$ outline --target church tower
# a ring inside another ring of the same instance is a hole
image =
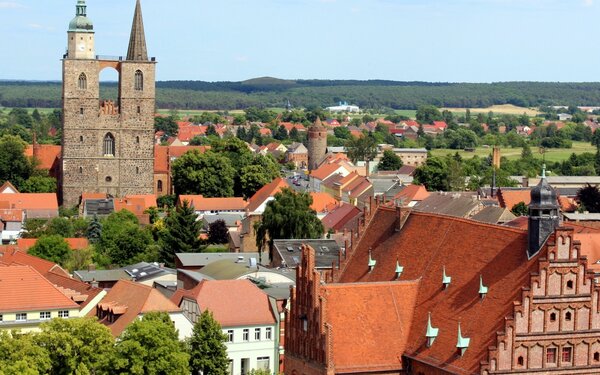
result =
[[[544,167],[541,180],[537,186],[532,189],[530,194],[531,200],[529,207],[528,236],[528,255],[531,259],[541,248],[549,237],[560,224],[559,209],[556,192],[548,182],[546,178],[545,165]]]
[[[138,194],[153,194],[155,83],[155,58],[148,59],[140,0],[136,4],[127,56],[110,58],[95,56],[93,24],[87,17],[85,0],[77,0],[76,17],[69,23],[67,52],[63,57],[63,107],[62,170],[60,184],[61,202],[68,207],[77,205],[83,192],[105,193],[115,197]],[[114,102],[100,99],[100,72],[105,69],[114,69],[119,73],[118,100]]]
[[[327,129],[323,126],[321,121],[318,116],[315,122],[308,130],[308,166],[309,172],[318,168],[320,163],[324,160],[327,150]]]

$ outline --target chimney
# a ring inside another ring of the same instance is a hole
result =
[[[94,272],[96,269],[95,264],[92,263],[88,265],[88,271],[90,272]]]
[[[400,205],[396,206],[396,226],[395,230],[396,232],[400,232],[402,228],[402,209]]]

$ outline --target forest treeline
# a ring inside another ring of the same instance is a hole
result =
[[[416,109],[419,105],[431,104],[439,107],[472,108],[484,108],[492,105],[511,104],[524,107],[534,107],[550,105],[600,106],[600,83],[507,82],[499,83],[448,83],[402,82],[379,80],[364,81],[348,80],[282,80],[270,78],[261,78],[240,82],[166,81],[157,82],[157,107],[165,109],[212,109],[229,110],[253,107],[284,107],[288,100],[295,107],[322,107],[334,105],[341,101],[358,105],[362,108],[382,110],[401,109]],[[0,105],[6,107],[61,107],[61,82],[0,81]],[[114,82],[103,84],[101,89],[103,98],[115,98],[118,86]]]

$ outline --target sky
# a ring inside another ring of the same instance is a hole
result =
[[[403,81],[456,82],[542,81],[580,82],[600,81],[600,0],[141,0],[149,54],[158,58],[157,80],[239,81],[266,76],[288,79],[382,79]],[[74,17],[76,0],[0,0],[0,79],[25,80],[61,80],[61,58],[66,49],[68,23]],[[97,55],[126,56],[135,0],[87,0],[87,14],[94,24]],[[109,72],[102,75],[102,80],[113,80]]]

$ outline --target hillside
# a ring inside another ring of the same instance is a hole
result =
[[[289,99],[294,107],[329,106],[343,100],[363,108],[388,109],[413,109],[423,104],[432,104],[439,107],[458,108],[484,108],[489,106],[510,104],[522,107],[535,107],[543,105],[565,105],[600,106],[600,83],[553,83],[531,82],[477,83],[448,83],[400,82],[379,80],[365,81],[346,80],[342,81],[322,80],[285,80],[268,77],[263,77],[240,82],[167,81],[157,82],[157,104],[158,108],[195,109],[220,109],[224,110],[241,109],[253,106],[262,107],[282,107]],[[0,81],[0,105],[7,107],[60,107],[61,83],[55,82]],[[106,83],[103,87],[103,97],[110,98],[116,96],[116,83]]]

